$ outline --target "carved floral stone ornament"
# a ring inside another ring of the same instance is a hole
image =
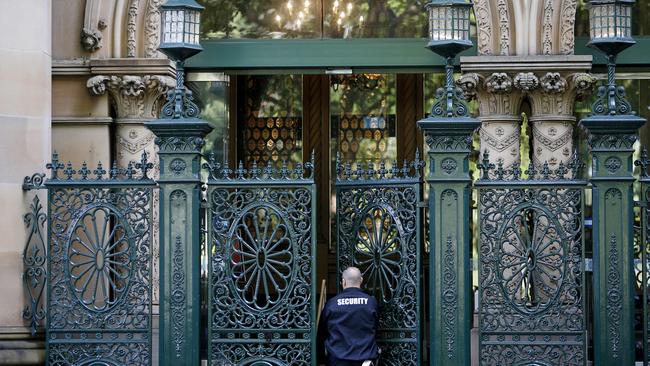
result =
[[[503,93],[507,93],[511,91],[513,86],[512,79],[505,73],[494,73],[488,77],[485,82],[485,86],[489,93],[495,93],[500,94]]]
[[[475,73],[468,73],[462,75],[456,82],[457,86],[462,89],[466,100],[469,101],[476,99],[477,95],[477,90],[480,80],[480,76]]]
[[[520,73],[515,76],[514,83],[515,88],[524,91],[530,91],[536,89],[540,83],[538,78],[531,72],[527,72],[525,73]]]
[[[99,96],[104,94],[108,91],[117,110],[118,118],[155,118],[159,98],[175,87],[176,83],[174,79],[168,76],[154,75],[137,76],[135,75],[110,76],[98,75],[89,79],[86,86],[91,95]]]
[[[565,92],[567,88],[567,82],[559,73],[555,72],[546,73],[541,79],[540,83],[543,90],[548,93],[555,94],[559,94]]]
[[[93,29],[83,28],[80,35],[80,39],[82,47],[86,50],[92,52],[97,50],[102,47],[102,35],[100,31]]]
[[[597,78],[587,73],[578,73],[573,75],[572,79],[573,83],[576,93],[576,98],[579,100],[584,100],[592,94],[597,81]]]

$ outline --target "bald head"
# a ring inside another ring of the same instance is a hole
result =
[[[342,277],[342,286],[344,289],[354,287],[360,288],[363,280],[362,275],[359,269],[355,267],[349,267],[344,270]]]

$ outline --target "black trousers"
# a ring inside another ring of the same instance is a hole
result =
[[[364,361],[353,361],[336,359],[335,357],[329,356],[328,361],[328,365],[331,366],[361,366]],[[373,364],[376,366],[378,361],[374,360],[373,359]]]

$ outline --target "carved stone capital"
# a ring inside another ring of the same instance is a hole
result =
[[[157,117],[159,106],[159,99],[176,86],[176,81],[169,76],[153,75],[136,76],[132,75],[110,76],[99,75],[91,78],[87,81],[87,88],[92,95],[103,95],[108,91],[112,102],[115,107],[118,119],[135,119],[144,121],[153,119]]]
[[[529,92],[536,89],[540,85],[539,78],[533,74],[535,73],[529,72],[522,72],[517,74],[514,78],[514,84],[516,88],[524,92]]]
[[[528,94],[534,115],[567,116],[572,116],[576,99],[583,99],[589,96],[592,92],[596,79],[588,73],[574,73],[548,72],[540,76],[540,88]]]

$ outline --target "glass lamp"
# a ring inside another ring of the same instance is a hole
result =
[[[633,0],[591,0],[589,4],[590,30],[590,39],[589,46],[598,49],[607,55],[616,55],[625,49],[635,44],[632,34],[632,7],[635,1]]]
[[[628,114],[632,113],[630,103],[626,99],[624,87],[616,85],[616,59],[618,54],[625,49],[635,44],[632,34],[632,10],[635,0],[590,0],[589,4],[590,24],[590,41],[587,45],[602,52],[607,57],[608,77],[606,86],[599,87],[597,98],[591,109],[597,115],[603,115]]]
[[[470,11],[473,3],[463,0],[449,0],[443,1],[437,0],[433,0],[426,5],[429,15],[429,42],[427,46],[430,50],[444,57],[452,57],[465,50],[472,47],[472,43],[470,39]]]
[[[161,19],[161,41],[159,50],[175,61],[182,61],[202,51],[203,50],[200,44],[200,15],[204,8],[194,0],[169,0],[160,7]]]

